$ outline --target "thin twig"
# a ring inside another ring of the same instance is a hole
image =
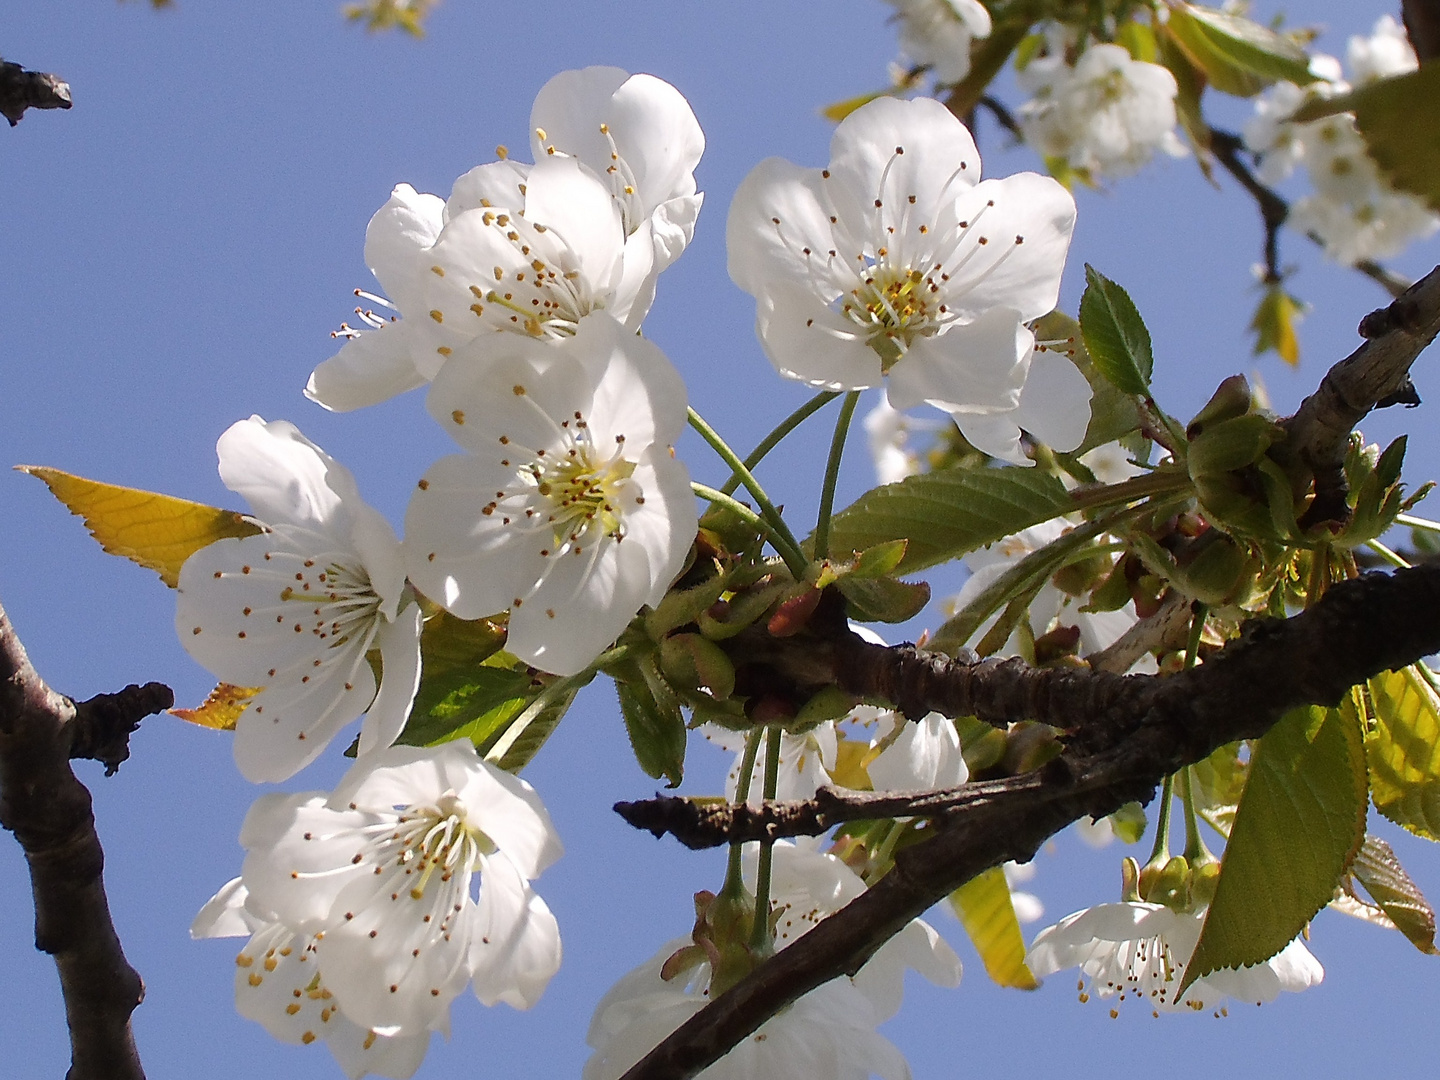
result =
[[[73,102],[68,84],[51,74],[26,70],[19,64],[0,60],[0,114],[8,120],[11,128],[17,125],[27,109],[70,109]]]

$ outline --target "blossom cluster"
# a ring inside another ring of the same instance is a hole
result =
[[[1255,114],[1243,129],[1246,146],[1260,157],[1259,178],[1273,186],[1303,167],[1313,191],[1293,202],[1287,222],[1321,242],[1329,256],[1345,266],[1398,254],[1410,243],[1440,229],[1440,218],[1415,196],[1395,188],[1369,155],[1352,113],[1341,113],[1309,122],[1296,122],[1289,119],[1310,93],[1332,98],[1350,89],[1338,59],[1319,54],[1312,59],[1311,71],[1322,80],[1303,89],[1290,82],[1278,83],[1256,100]],[[1415,70],[1417,60],[1402,26],[1388,15],[1380,17],[1369,37],[1351,37],[1347,55],[1355,86]]]

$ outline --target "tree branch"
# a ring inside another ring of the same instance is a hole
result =
[[[30,870],[36,913],[35,947],[54,956],[64,998],[73,1056],[67,1080],[143,1080],[144,1075],[132,1037],[130,1015],[143,998],[143,981],[126,960],[109,914],[102,878],[104,855],[95,829],[90,794],[69,769],[70,759],[84,756],[105,762],[109,774],[128,756],[127,739],[142,717],[172,706],[174,694],[156,682],[78,704],[50,689],[36,672],[4,611],[0,606],[0,825],[14,834],[24,850]]]
[[[52,74],[29,71],[14,63],[0,60],[0,114],[7,118],[11,127],[16,126],[27,109],[68,109],[73,106],[69,85]]]
[[[1343,464],[1351,430],[1370,411],[1408,386],[1409,370],[1421,352],[1440,332],[1440,266],[1386,307],[1370,313],[1360,322],[1359,331],[1367,340],[1348,357],[1331,367],[1317,389],[1284,424],[1290,438],[1275,453],[1305,465],[1314,476],[1315,499],[1300,523],[1308,525],[1326,521],[1344,521],[1348,515]]]
[[[1240,638],[1201,666],[1166,678],[1095,673],[1044,672],[1011,662],[991,668],[1013,683],[1104,687],[1079,706],[1024,691],[1009,697],[1029,705],[1013,719],[1076,714],[1062,755],[1014,785],[936,822],[932,840],[898,852],[893,870],[851,903],[782,950],[679,1027],[626,1074],[623,1080],[678,1080],[693,1076],[799,996],[838,976],[854,974],[883,943],[953,889],[984,870],[1010,860],[1028,861],[1047,838],[1081,816],[1109,814],[1130,800],[1149,801],[1159,780],[1231,741],[1262,736],[1288,709],[1307,704],[1334,705],[1350,686],[1440,650],[1440,568],[1425,566],[1386,575],[1373,574],[1335,585],[1314,607],[1288,620],[1258,620],[1247,623]],[[907,671],[921,657],[863,642],[837,652],[847,663],[860,654],[883,666],[879,653],[891,653],[890,675],[878,682],[913,691]],[[941,660],[929,678],[955,687],[935,700],[964,700],[970,673]]]

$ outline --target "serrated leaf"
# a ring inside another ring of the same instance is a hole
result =
[[[202,705],[194,709],[176,708],[169,710],[172,714],[189,723],[216,730],[233,731],[239,718],[251,700],[262,688],[240,687],[221,682],[210,693]]]
[[[671,788],[678,786],[682,779],[687,734],[680,708],[662,708],[642,680],[625,681],[617,679],[616,683],[622,715],[636,760],[646,775],[656,779],[664,777]]]
[[[1025,964],[1026,946],[1013,906],[1009,885],[1001,868],[995,867],[985,871],[950,894],[948,901],[981,958],[988,975],[1000,986],[1029,990],[1038,989],[1039,982]]]
[[[1065,353],[1086,378],[1090,385],[1092,394],[1090,405],[1091,416],[1083,441],[1072,454],[1077,457],[1096,447],[1118,440],[1141,429],[1141,422],[1138,410],[1132,396],[1122,391],[1100,372],[1085,347],[1079,322],[1060,312],[1054,311],[1042,317],[1035,325],[1036,341],[1047,343],[1048,349]]]
[[[1289,366],[1297,366],[1300,358],[1298,338],[1294,326],[1305,306],[1286,292],[1280,284],[1274,284],[1267,289],[1248,328],[1257,335],[1252,354],[1257,356],[1273,349]]]
[[[1316,80],[1309,70],[1310,55],[1292,39],[1241,16],[1193,4],[1173,4],[1166,29],[1216,89],[1241,97],[1252,97],[1271,82],[1283,80],[1303,85]]]
[[[986,468],[954,469],[920,474],[872,490],[832,519],[830,548],[835,553],[858,551],[899,538],[909,540],[905,555],[895,570],[900,574],[911,573],[961,555],[1074,509],[1068,494],[1059,479],[1038,469],[1016,467]]]
[[[1197,161],[1206,179],[1212,181],[1213,159],[1211,152],[1212,132],[1203,114],[1201,100],[1206,84],[1203,74],[1168,32],[1157,39],[1159,62],[1171,72],[1177,84],[1175,103],[1176,113],[1187,141],[1197,157]]]
[[[846,575],[835,583],[847,600],[847,611],[850,617],[862,622],[901,623],[917,615],[928,604],[931,594],[930,586],[923,582],[906,582],[891,578],[864,578]]]
[[[1352,866],[1352,874],[1405,937],[1423,953],[1434,955],[1437,951],[1434,942],[1436,929],[1435,913],[1419,888],[1404,870],[1388,844],[1374,836],[1367,836]]]
[[[397,742],[403,745],[434,746],[459,738],[466,738],[481,746],[497,737],[505,727],[540,691],[526,671],[482,665],[469,670],[455,669],[443,674],[423,674],[421,691],[405,728]]]
[[[497,765],[504,770],[514,773],[525,767],[531,761],[558,726],[581,689],[593,679],[593,672],[565,679],[549,687],[528,704],[496,737],[477,748],[488,758],[494,759],[499,749]]]
[[[1127,394],[1147,395],[1153,367],[1153,355],[1150,335],[1133,301],[1123,288],[1086,264],[1085,268],[1087,285],[1080,304],[1080,322],[1083,340],[1090,357],[1102,374],[1119,389]]]
[[[1440,698],[1429,679],[1413,665],[1398,672],[1386,672],[1369,680],[1374,722],[1366,740],[1371,796],[1381,814],[1409,831],[1431,840],[1440,840]]]
[[[260,532],[259,527],[244,518],[241,514],[162,494],[102,483],[44,466],[16,466],[18,470],[40,478],[71,513],[82,518],[90,532],[107,553],[123,556],[158,573],[166,586],[176,587],[181,566],[191,554],[221,539],[251,536]]]
[[[1215,894],[1180,990],[1217,969],[1254,966],[1279,953],[1330,900],[1364,840],[1367,803],[1363,740],[1358,717],[1350,710],[1305,707],[1288,712],[1255,746],[1248,781],[1236,813]]]

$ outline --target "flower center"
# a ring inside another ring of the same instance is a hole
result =
[[[906,350],[916,337],[937,332],[947,307],[935,299],[941,288],[927,273],[909,267],[891,265],[882,261],[871,266],[858,285],[842,298],[840,310],[849,320],[859,326],[869,345],[881,354],[884,369],[888,369]]]
[[[565,458],[547,464],[540,460],[533,466],[537,493],[548,501],[550,509],[547,519],[553,528],[556,542],[574,541],[591,528],[598,528],[602,534],[618,540],[624,536],[619,496],[634,469],[634,464],[617,455],[606,461],[598,461],[593,446],[578,443]]]

